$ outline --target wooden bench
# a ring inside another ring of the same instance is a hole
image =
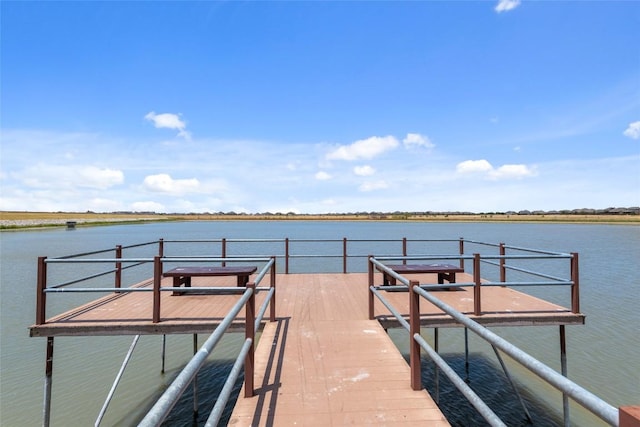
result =
[[[183,285],[186,287],[191,287],[191,277],[200,276],[237,276],[237,287],[244,287],[248,283],[250,275],[256,272],[257,267],[253,266],[234,266],[224,267],[178,267],[163,273],[163,277],[173,277],[173,287],[178,288]],[[173,295],[180,295],[184,292],[174,292]]]
[[[399,265],[387,265],[388,268],[401,275],[416,274],[434,273],[438,275],[438,284],[444,284],[444,280],[446,280],[450,283],[456,283],[456,273],[460,273],[464,272],[464,268],[450,264],[429,264],[421,265],[401,264]],[[396,279],[383,271],[383,285],[396,285]]]

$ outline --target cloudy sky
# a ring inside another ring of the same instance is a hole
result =
[[[546,210],[640,205],[640,2],[629,1],[498,1],[350,2],[224,2],[207,1],[1,2],[1,100],[0,209],[45,211],[268,212],[321,213],[375,211],[467,211]]]

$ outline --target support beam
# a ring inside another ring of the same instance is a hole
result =
[[[43,417],[43,427],[49,427],[50,423],[51,408],[52,386],[53,357],[54,343],[54,337],[47,337],[46,357],[45,366],[45,377],[44,394]]]
[[[566,346],[565,325],[560,325],[559,328],[560,342],[561,364],[561,374],[565,377],[567,377],[567,367]],[[563,409],[564,427],[570,427],[569,401],[566,393],[563,393]]]

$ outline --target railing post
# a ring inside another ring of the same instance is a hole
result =
[[[285,238],[285,274],[289,274],[289,238]]]
[[[461,237],[459,239],[459,255],[463,256],[464,254],[464,239],[465,238]],[[460,258],[460,268],[464,269],[464,263],[465,263],[463,258]]]
[[[480,263],[480,254],[476,253],[475,252],[473,261],[474,261],[473,265],[474,285],[474,315],[482,315],[481,304],[481,286]]]
[[[164,257],[164,239],[162,238],[160,238],[158,242],[159,246],[158,254],[160,257]]]
[[[37,285],[36,310],[36,325],[41,325],[45,323],[46,319],[46,292],[45,292],[47,285],[47,272],[46,257],[39,257],[38,260]]]
[[[373,320],[375,315],[374,314],[374,295],[370,288],[374,285],[374,266],[372,261],[373,255],[369,255],[367,259],[368,261],[368,312],[369,320]]]
[[[405,237],[403,237],[402,244],[402,249],[403,257],[406,257],[407,255],[407,238]],[[406,259],[403,259],[403,264],[406,264]]]
[[[250,397],[254,396],[254,367],[255,335],[255,329],[254,325],[255,321],[255,282],[251,282],[247,284],[247,289],[252,289],[252,293],[246,304],[245,333],[245,340],[251,338],[252,340],[251,346],[245,359],[244,369],[245,377],[245,397]]]
[[[153,289],[153,309],[152,322],[156,323],[160,322],[160,312],[161,294],[160,290],[162,274],[162,265],[161,258],[157,255],[154,259],[154,266]]]
[[[226,258],[226,251],[227,247],[226,242],[226,238],[222,238],[221,243],[222,247],[221,248],[221,256],[222,258]],[[224,260],[221,264],[223,267],[226,266],[226,262]]]
[[[499,261],[500,267],[500,282],[506,282],[506,274],[505,261],[504,257],[506,254],[505,246],[504,242],[499,244],[500,255],[501,257]]]
[[[573,283],[571,287],[571,295],[572,313],[580,313],[579,288],[579,258],[578,253],[571,253],[572,256],[571,261],[571,279]]]
[[[346,274],[347,272],[347,237],[343,238],[343,274]]]
[[[115,282],[114,284],[115,288],[121,288],[122,272],[122,263],[118,261],[115,264]],[[122,247],[121,245],[117,245],[115,251],[115,255],[117,259],[121,259],[122,257]]]
[[[410,340],[409,344],[410,350],[411,386],[413,390],[422,390],[421,374],[420,345],[414,338],[415,334],[420,334],[420,295],[414,291],[413,287],[419,285],[419,281],[410,281],[409,286],[409,296],[410,300],[409,304],[410,318],[410,329],[409,334]]]
[[[276,317],[276,300],[277,302],[276,294],[277,290],[276,289],[276,276],[277,272],[276,265],[276,257],[272,256],[273,261],[274,261],[271,267],[270,274],[270,286],[273,290],[273,295],[270,304],[270,321],[275,323]]]

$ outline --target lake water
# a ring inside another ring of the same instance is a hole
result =
[[[160,239],[282,239],[399,239],[468,239],[562,252],[580,253],[581,310],[586,316],[586,326],[567,326],[568,377],[614,406],[640,404],[640,269],[640,227],[625,225],[452,223],[257,221],[236,222],[206,222],[159,223],[34,231],[3,232],[0,236],[0,376],[0,426],[36,426],[42,423],[45,338],[28,338],[28,328],[35,320],[36,257],[45,255],[52,257]],[[53,381],[52,426],[93,425],[131,341],[132,337],[61,337],[56,339]],[[141,339],[101,426],[134,425],[189,359],[193,351],[192,336],[167,336],[166,374],[160,374],[161,336],[146,336]],[[560,369],[558,327],[491,328],[491,329],[556,370]],[[559,393],[540,382],[524,369],[506,361],[529,403],[537,425],[556,425],[560,422],[561,400]],[[496,372],[497,363],[491,348],[470,334],[471,385],[491,395],[494,403],[514,399]],[[203,418],[208,415],[206,396],[220,387],[219,375],[229,369],[243,339],[237,334],[229,334],[215,351],[207,369],[199,379]],[[446,381],[442,380],[440,396],[455,425],[482,425],[473,410],[466,408]],[[440,330],[440,351],[459,373],[464,370],[462,329]],[[186,394],[166,424],[193,426],[190,397]],[[604,424],[573,404],[571,408],[572,423],[577,426],[598,426]],[[516,403],[506,405],[506,418],[509,425],[526,425]],[[391,336],[402,351],[406,352],[406,332],[390,331]],[[389,248],[382,245],[357,252],[399,254],[400,248]],[[537,295],[553,300],[560,297],[544,289],[536,288]],[[432,381],[429,362],[425,361],[424,381],[428,386]],[[350,270],[356,269],[359,261],[365,269],[365,261],[351,260]],[[431,340],[432,330],[423,333]],[[568,300],[565,296],[561,301],[566,307]],[[332,251],[340,253],[341,245]]]

